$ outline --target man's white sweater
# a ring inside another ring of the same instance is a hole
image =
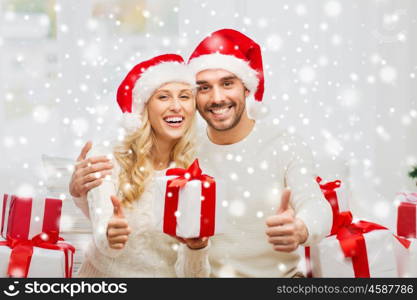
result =
[[[314,165],[311,150],[301,139],[282,130],[277,126],[257,121],[255,127],[247,137],[238,143],[227,145],[217,145],[210,141],[204,129],[200,131],[198,156],[203,172],[216,178],[224,183],[225,198],[221,201],[226,210],[226,233],[211,238],[211,246],[209,254],[212,276],[217,277],[229,276],[248,277],[293,277],[297,271],[299,256],[296,252],[288,253],[274,251],[271,244],[267,240],[265,219],[275,213],[280,204],[281,192],[286,186],[290,187],[292,192],[290,203],[296,214],[305,224],[309,233],[308,238],[304,245],[311,245],[317,243],[330,232],[332,218],[331,207],[325,199],[315,179]]]

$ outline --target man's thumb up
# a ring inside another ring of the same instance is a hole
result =
[[[113,206],[113,216],[119,218],[124,218],[124,215],[121,200],[117,197],[113,195],[112,194],[111,199]]]
[[[266,219],[266,226],[267,224],[266,234],[268,237],[268,242],[272,244],[275,251],[290,252],[296,250],[298,246],[306,241],[308,237],[308,232],[307,228],[302,220],[296,218],[294,209],[290,206],[291,189],[285,188],[282,193],[280,206],[278,208],[275,215],[271,216]]]
[[[279,214],[283,213],[288,210],[291,209],[290,204],[291,191],[289,188],[285,188],[282,193],[281,198],[281,203],[277,210],[277,214]]]

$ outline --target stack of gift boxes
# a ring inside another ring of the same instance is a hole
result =
[[[72,277],[73,256],[75,251],[74,247],[59,236],[59,227],[61,215],[62,204],[62,200],[51,198],[40,199],[20,197],[6,194],[0,201],[0,277],[17,277],[21,278],[30,277],[64,277],[68,278]]]
[[[317,181],[325,197],[331,205],[333,213],[333,222],[330,234],[318,244],[305,249],[305,253],[307,265],[307,276],[312,277],[359,277],[363,278],[376,277],[417,277],[417,269],[416,217],[417,194],[401,193],[396,200],[397,218],[397,229],[391,230],[378,224],[362,220],[355,220],[349,210],[348,199],[340,180],[323,184],[318,176]]]

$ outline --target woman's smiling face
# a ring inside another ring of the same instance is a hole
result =
[[[157,139],[160,139],[168,141],[175,141],[181,138],[192,123],[196,111],[194,95],[191,86],[188,84],[177,82],[171,82],[163,85],[156,90],[148,101],[147,109],[148,111],[149,121]]]

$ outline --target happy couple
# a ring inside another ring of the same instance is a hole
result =
[[[329,233],[332,221],[331,209],[315,180],[313,157],[311,151],[303,140],[262,120],[256,120],[262,109],[264,82],[261,48],[254,40],[235,30],[223,29],[212,33],[200,42],[186,64],[181,56],[173,54],[161,55],[139,63],[127,75],[118,88],[117,101],[122,111],[126,133],[123,140],[110,151],[112,155],[88,142],[80,152],[69,188],[76,204],[92,222],[93,237],[78,275],[82,277],[301,277],[297,266],[300,258],[296,250],[300,246],[316,244]],[[222,180],[226,193],[222,205],[227,212],[225,231],[222,235],[191,239],[175,238],[158,231],[153,225],[152,202],[154,177],[163,175],[169,167],[187,168],[196,157],[205,173]],[[196,109],[208,125],[203,128],[196,128]]]

